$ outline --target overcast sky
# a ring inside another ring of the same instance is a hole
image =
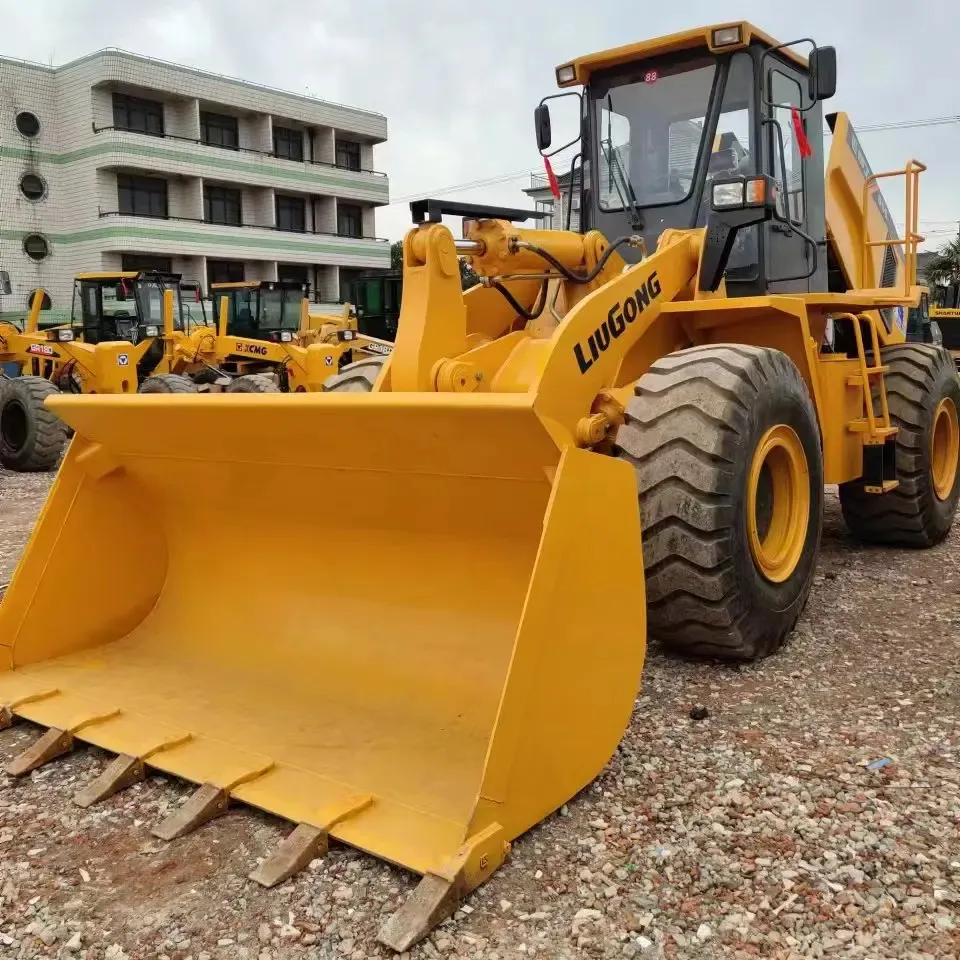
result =
[[[107,45],[384,113],[389,123],[389,142],[375,149],[375,165],[390,174],[393,204],[377,213],[377,234],[397,239],[410,221],[406,198],[473,181],[514,174],[511,181],[456,192],[462,199],[527,206],[528,170],[541,169],[533,138],[532,111],[541,96],[554,91],[554,65],[577,55],[702,24],[744,17],[784,42],[808,35],[839,50],[838,94],[827,108],[849,111],[855,126],[960,115],[960,87],[957,80],[960,28],[957,0],[816,0],[791,4],[752,0],[687,0],[683,3],[647,3],[625,0],[457,3],[437,0],[150,0],[140,9],[128,0],[0,0],[0,54],[57,65]],[[875,170],[899,167],[912,155],[929,164],[921,188],[921,228],[935,244],[956,233],[960,209],[960,122],[917,129],[863,133],[862,141]],[[902,196],[887,194],[895,220],[903,220]]]

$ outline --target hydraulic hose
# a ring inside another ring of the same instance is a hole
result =
[[[638,242],[632,234],[615,239],[604,252],[593,269],[586,274],[580,274],[569,269],[556,258],[547,250],[535,244],[522,240],[517,242],[517,246],[532,251],[545,260],[569,281],[580,284],[590,283],[599,275],[612,253],[622,245],[633,245]]]

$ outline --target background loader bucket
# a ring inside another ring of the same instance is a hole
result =
[[[621,461],[573,448],[561,453],[525,395],[352,394],[57,398],[49,405],[78,432],[0,610],[0,705],[52,730],[12,764],[19,773],[66,751],[75,737],[122,755],[84,794],[89,803],[141,776],[145,764],[203,785],[158,833],[172,838],[222,811],[230,799],[260,807],[301,825],[256,877],[267,884],[287,876],[333,837],[427,876],[414,895],[383,929],[384,941],[404,950],[501,864],[513,839],[566,801],[600,772],[623,734],[639,687],[645,636],[641,537],[633,469]]]

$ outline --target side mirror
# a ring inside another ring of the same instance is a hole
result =
[[[544,102],[536,107],[534,117],[535,123],[536,139],[538,150],[542,152],[546,150],[551,146],[552,140],[551,120],[549,108]]]
[[[837,77],[837,63],[836,50],[833,46],[814,47],[809,59],[809,94],[811,101],[815,102],[830,99],[836,93]]]
[[[11,295],[12,291],[9,274],[7,271],[0,271],[0,295],[6,296]]]

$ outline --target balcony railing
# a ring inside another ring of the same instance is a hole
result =
[[[345,165],[307,158],[296,160],[278,155],[274,152],[258,150],[254,148],[244,147],[233,147],[210,143],[198,138],[190,138],[164,133],[156,133],[113,125],[99,127],[94,123],[92,127],[93,133],[114,132],[130,133],[155,139],[169,140],[220,149],[238,153],[252,154],[263,157],[293,163],[302,163],[355,173],[363,173],[386,178],[387,174],[373,169],[361,167],[357,168]]]
[[[346,240],[362,240],[371,241],[381,244],[390,244],[390,239],[366,235],[359,236],[329,231],[315,230],[311,229],[302,231],[284,229],[276,226],[247,223],[223,223],[197,218],[127,212],[116,210],[106,210],[98,209],[98,218],[102,219],[112,217],[131,217],[141,219],[157,220],[201,224],[217,227],[225,227],[233,229],[253,229],[266,230],[298,236],[324,236],[335,237]]]

